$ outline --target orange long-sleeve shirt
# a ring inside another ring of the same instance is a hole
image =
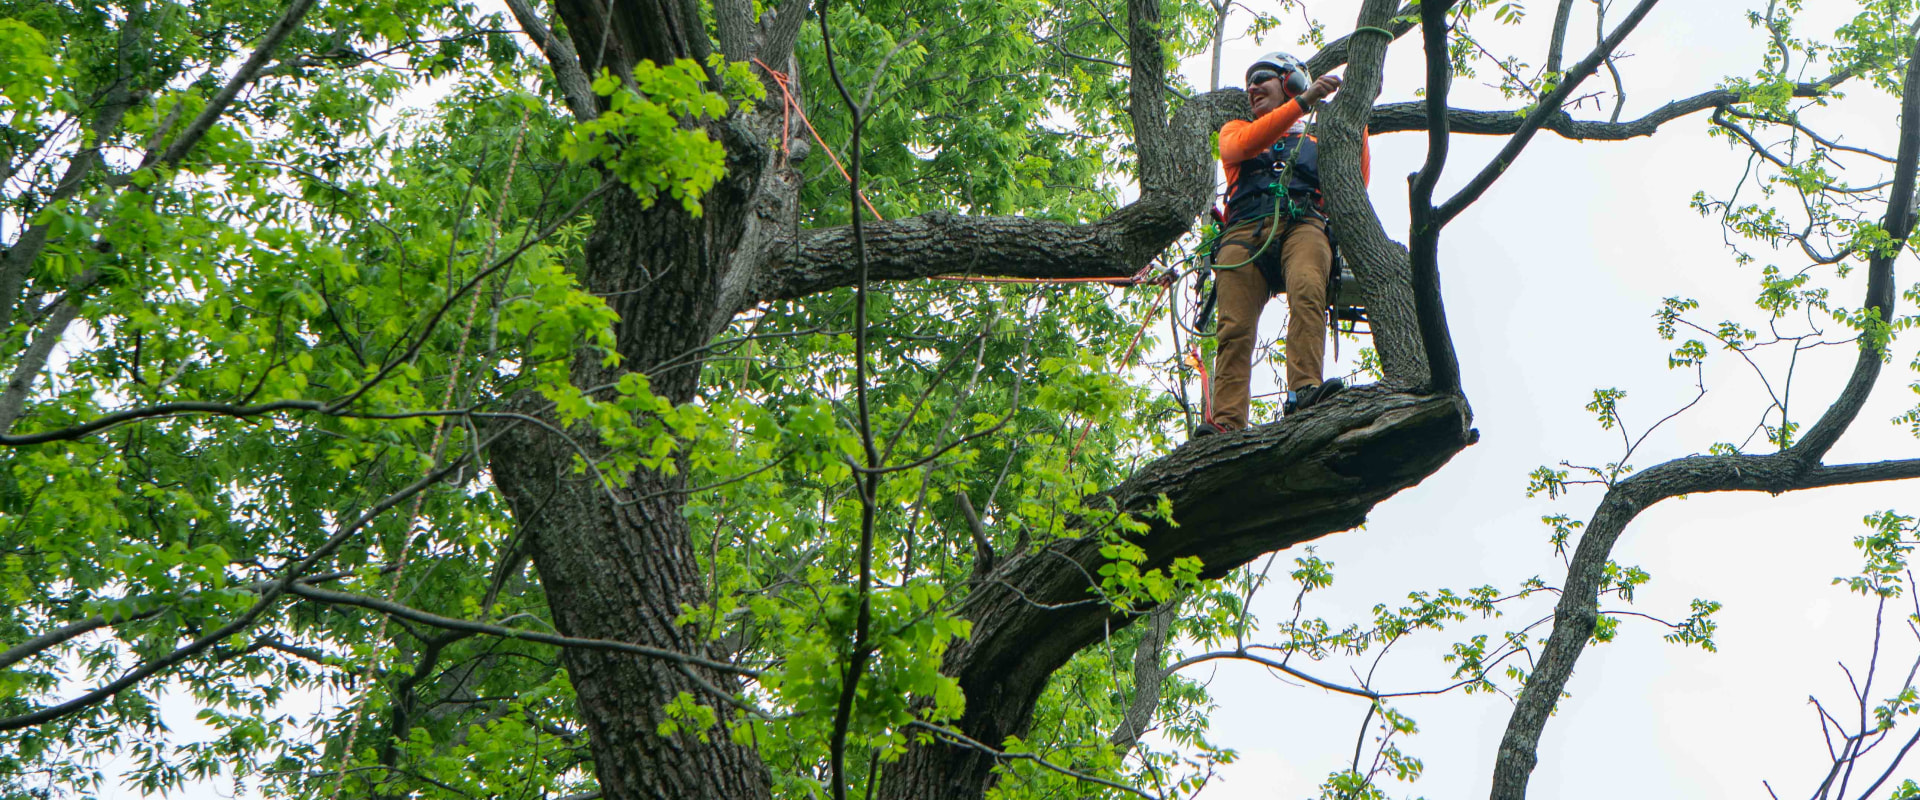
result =
[[[1222,127],[1219,136],[1219,149],[1228,188],[1237,185],[1241,163],[1257,156],[1278,142],[1306,111],[1296,100],[1290,100],[1252,122],[1241,120],[1231,120]],[[1370,149],[1367,143],[1367,133],[1363,130],[1361,161],[1362,178],[1370,183]]]

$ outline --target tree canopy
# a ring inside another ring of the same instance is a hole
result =
[[[1209,339],[1193,327],[1215,189],[1211,132],[1250,111],[1240,90],[1188,84],[1175,67],[1219,50],[1235,12],[1269,35],[1311,9],[1172,0],[749,3],[738,0],[215,2],[0,0],[0,546],[0,796],[84,797],[119,779],[101,759],[123,757],[138,790],[158,794],[209,781],[272,797],[1187,798],[1234,755],[1208,738],[1214,698],[1192,669],[1237,660],[1362,700],[1367,711],[1352,763],[1316,764],[1328,798],[1386,797],[1422,773],[1399,694],[1318,667],[1377,659],[1409,636],[1449,641],[1444,692],[1483,694],[1511,715],[1490,774],[1494,798],[1524,798],[1545,727],[1583,651],[1611,640],[1646,573],[1611,556],[1639,512],[1673,497],[1719,491],[1784,492],[1920,476],[1920,460],[1833,463],[1827,456],[1876,392],[1920,289],[1901,290],[1920,156],[1920,11],[1911,0],[1858,0],[1837,31],[1802,31],[1798,0],[1751,11],[1770,44],[1719,82],[1627,120],[1619,60],[1659,3],[1363,0],[1357,17],[1302,25],[1316,73],[1345,69],[1347,86],[1317,117],[1331,222],[1373,321],[1355,364],[1368,382],[1305,414],[1188,444]],[[1637,469],[1616,389],[1596,390],[1589,410],[1624,446],[1610,464],[1541,466],[1530,489],[1552,497],[1594,486],[1594,512],[1546,519],[1566,574],[1384,597],[1368,619],[1251,619],[1251,597],[1274,582],[1303,598],[1333,581],[1333,566],[1299,545],[1361,525],[1375,506],[1432,475],[1479,438],[1442,301],[1441,235],[1544,134],[1595,142],[1677,134],[1683,118],[1752,158],[1729,192],[1702,191],[1695,208],[1726,230],[1729,267],[1760,271],[1757,306],[1717,310],[1680,295],[1651,310],[1677,371],[1750,363],[1769,388],[1752,435]],[[1819,797],[1920,797],[1907,772],[1920,688],[1861,690]],[[1404,232],[1382,226],[1358,166],[1363,135],[1409,131],[1428,138]],[[1857,540],[1865,565],[1847,587],[1903,614],[1915,520],[1889,509]],[[1789,387],[1802,351],[1854,353],[1849,376],[1809,411]],[[1381,103],[1382,64],[1393,47],[1422,52],[1424,96]],[[1659,629],[1670,643],[1712,648],[1717,604],[1703,599]],[[1900,113],[1847,137],[1822,126],[1826,109],[1878,100]],[[161,703],[186,697],[212,736],[183,742],[161,723]],[[1482,111],[1449,103],[1455,79],[1495,84],[1510,106]],[[1464,135],[1501,137],[1488,164],[1463,163],[1448,146]],[[1898,421],[1920,437],[1920,406]]]

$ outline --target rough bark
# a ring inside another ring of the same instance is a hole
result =
[[[1225,90],[1196,96],[1182,106],[1158,135],[1168,141],[1156,148],[1168,164],[1152,170],[1142,167],[1142,194],[1136,201],[1095,223],[1079,224],[1015,216],[972,216],[936,211],[904,219],[864,223],[871,280],[904,280],[954,274],[1031,278],[1093,277],[1124,278],[1134,274],[1190,228],[1195,218],[1206,209],[1212,197],[1212,156],[1209,135],[1227,121],[1251,114],[1243,91]],[[783,243],[782,259],[764,271],[742,301],[746,307],[763,300],[791,299],[853,284],[854,244],[850,226],[805,230]]]
[[[692,57],[695,52],[694,37],[706,38],[700,19],[688,16],[686,5],[678,0],[556,0],[555,9],[568,28],[583,71],[587,76],[597,76],[603,67],[617,76],[629,76],[639,62],[649,60],[659,64],[673,63],[676,59]]]
[[[1373,103],[1381,91],[1382,69],[1389,41],[1377,34],[1353,38],[1348,50],[1350,61],[1343,87],[1322,117],[1319,139],[1327,154],[1321,169],[1333,237],[1360,279],[1372,325],[1374,342],[1388,381],[1401,386],[1424,386],[1428,380],[1425,348],[1420,338],[1407,249],[1389,238],[1367,195],[1367,183],[1358,166],[1363,132],[1369,129]],[[1357,27],[1382,27],[1395,11],[1392,0],[1367,0],[1358,16]]]
[[[1465,400],[1364,386],[1283,423],[1187,445],[1094,500],[1131,513],[1152,508],[1165,493],[1180,527],[1156,524],[1139,537],[1151,569],[1197,555],[1215,577],[1264,553],[1356,526],[1374,505],[1435,471],[1473,438]],[[589,289],[615,303],[620,369],[649,373],[655,393],[675,402],[693,398],[700,368],[697,360],[660,373],[655,368],[707,344],[736,312],[759,301],[801,297],[854,282],[852,237],[847,229],[793,232],[799,178],[765,143],[779,141],[780,105],[768,103],[754,115],[708,126],[728,151],[728,174],[705,199],[705,215],[694,219],[669,203],[647,210],[622,189],[609,196],[588,242],[584,277]],[[641,470],[618,490],[569,469],[578,448],[591,455],[598,444],[524,424],[490,455],[495,476],[532,541],[532,552],[561,634],[719,657],[718,651],[672,624],[682,607],[706,599],[682,506],[684,479]],[[1169,117],[1156,80],[1138,80],[1130,104],[1141,161],[1141,199],[1098,222],[1075,225],[1012,217],[982,218],[937,214],[866,226],[869,261],[875,279],[904,279],[957,272],[1032,277],[1129,276],[1187,231],[1213,196],[1210,134],[1228,119],[1249,114],[1242,92],[1216,92],[1191,99]],[[1025,730],[1050,675],[1076,653],[1137,616],[1115,613],[1093,595],[1088,577],[1101,568],[1099,518],[1079,521],[1085,535],[1007,558],[983,577],[961,613],[976,624],[973,637],[949,653],[946,667],[969,697],[961,732],[992,747]],[[768,796],[769,775],[755,753],[717,734],[708,741],[657,735],[663,707],[679,693],[737,686],[728,674],[608,651],[565,651],[564,662],[578,694],[606,798],[748,798]],[[585,72],[628,69],[639,58],[664,60],[696,50],[689,37],[705,35],[678,0],[617,1],[563,0],[558,4]],[[993,762],[978,751],[919,742],[885,773],[882,797],[978,799],[990,783]],[[1376,88],[1348,111],[1345,157],[1357,160],[1358,133],[1376,90],[1388,37],[1373,35],[1353,42]],[[1134,63],[1164,66],[1155,3],[1133,0],[1129,41]],[[1402,377],[1418,370],[1419,346],[1410,326],[1389,325],[1378,332]],[[1372,270],[1381,303],[1412,303],[1391,266]],[[583,387],[617,380],[594,353],[581,356],[573,377]],[[1359,188],[1340,214],[1379,225]],[[1379,233],[1362,259],[1388,253],[1404,271],[1405,255]],[[771,41],[788,36],[778,15],[765,30]],[[1384,22],[1393,4],[1374,0],[1368,4]],[[1348,165],[1343,178],[1358,188],[1357,166]],[[538,415],[541,405],[529,398],[521,410]]]
[[[1156,608],[1149,614],[1141,640],[1136,647],[1133,663],[1134,693],[1120,723],[1107,739],[1123,755],[1131,750],[1149,729],[1160,702],[1164,681],[1172,674],[1163,667],[1167,640],[1179,613],[1180,599],[1174,598]]]
[[[580,58],[568,39],[557,36],[535,12],[527,0],[506,0],[507,6],[528,37],[542,52],[552,66],[555,80],[572,114],[579,120],[590,120],[598,116],[598,97],[592,90],[590,77],[583,71]]]
[[[1138,515],[1153,508],[1163,493],[1172,504],[1175,526],[1156,521],[1135,540],[1148,554],[1141,569],[1165,568],[1181,557],[1200,557],[1206,577],[1218,577],[1260,555],[1358,526],[1376,504],[1431,475],[1474,438],[1462,398],[1427,396],[1373,386],[1354,389],[1285,422],[1190,442],[1092,502]],[[1096,593],[1091,579],[1104,563],[1101,535],[1092,533],[1011,557],[980,582],[961,611],[975,625],[971,638],[950,651],[945,663],[970,700],[958,728],[974,739],[997,747],[1008,736],[1024,735],[1047,679],[1076,653],[1141,616],[1114,612]],[[935,743],[913,747],[885,776],[881,797],[922,800],[975,800],[990,784],[994,758],[976,750]],[[1098,530],[1106,520],[1089,518],[1081,527]]]
[[[544,427],[523,424],[491,452],[494,474],[530,538],[534,562],[547,593],[556,627],[563,635],[630,642],[685,653],[724,657],[699,635],[674,624],[683,607],[705,601],[705,588],[682,507],[685,475],[639,469],[617,490],[571,469],[577,447],[591,454],[598,446],[588,438],[570,441]],[[667,203],[645,210],[630,192],[616,191],[603,210],[587,247],[587,285],[613,302],[620,315],[615,342],[627,365],[643,371],[707,343],[728,318],[717,307],[723,259],[713,251],[737,235],[747,198],[737,185],[754,183],[754,175],[734,173],[727,188],[708,197],[708,214],[697,220]],[[754,798],[770,796],[770,778],[757,753],[717,731],[702,743],[691,731],[667,738],[657,734],[667,703],[684,691],[711,703],[704,684],[737,689],[733,676],[605,651],[570,649],[561,651],[590,737],[598,779],[607,798]],[[691,399],[697,386],[697,368],[653,372],[653,391],[678,403]],[[602,385],[617,380],[620,369],[603,368],[599,358],[587,353],[575,363],[577,385]],[[538,413],[537,399],[527,398],[525,412]]]

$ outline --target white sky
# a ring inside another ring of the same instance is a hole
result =
[[[1589,489],[1557,502],[1524,497],[1525,475],[1543,463],[1605,463],[1619,455],[1618,435],[1600,431],[1583,407],[1596,387],[1627,389],[1624,414],[1636,432],[1693,398],[1692,373],[1669,372],[1650,316],[1666,295],[1698,297],[1703,324],[1729,317],[1751,320],[1758,268],[1735,267],[1715,225],[1687,208],[1695,190],[1725,197],[1745,158],[1705,136],[1705,113],[1669,124],[1658,137],[1623,143],[1571,143],[1543,133],[1494,189],[1449,227],[1442,243],[1443,284],[1465,382],[1483,438],[1426,482],[1379,506],[1365,530],[1328,536],[1316,546],[1336,567],[1336,586],[1310,597],[1308,611],[1336,622],[1365,619],[1372,605],[1414,589],[1511,587],[1536,574],[1557,585],[1564,571],[1546,544],[1543,513],[1587,519],[1600,494]],[[1722,601],[1718,654],[1666,644],[1654,623],[1627,620],[1618,642],[1587,652],[1542,742],[1531,793],[1538,798],[1765,797],[1764,778],[1784,797],[1809,795],[1824,770],[1824,750],[1808,695],[1844,708],[1848,686],[1835,661],[1863,665],[1871,640],[1871,606],[1829,582],[1858,568],[1852,541],[1865,514],[1890,507],[1920,512],[1920,483],[1830,489],[1782,496],[1718,495],[1664,503],[1643,514],[1622,537],[1613,557],[1653,573],[1633,609],[1678,620],[1696,596]],[[1350,760],[1365,702],[1284,683],[1250,665],[1225,664],[1202,673],[1217,700],[1211,740],[1241,753],[1202,794],[1208,800],[1311,797],[1326,774]],[[1749,3],[1663,3],[1626,46],[1627,120],[1757,67],[1761,37],[1738,15]],[[1440,798],[1486,796],[1496,747],[1511,706],[1502,698],[1451,696],[1397,702],[1421,727],[1402,748],[1426,762],[1425,778],[1390,793]],[[1641,467],[1744,436],[1763,404],[1751,374],[1710,369],[1708,401],[1652,438],[1634,460]],[[1910,405],[1912,337],[1901,344],[1877,394],[1830,461],[1920,457],[1920,443],[1884,422]],[[1374,137],[1372,195],[1390,235],[1405,240],[1406,181],[1424,159],[1424,133]],[[1412,639],[1384,661],[1374,685],[1387,690],[1428,688],[1447,682],[1438,654],[1457,637],[1449,633]],[[1852,350],[1832,347],[1825,360],[1802,367],[1793,401],[1804,410],[1822,408],[1852,360]],[[1423,77],[1417,36],[1407,36],[1391,51],[1382,101],[1411,100]],[[1893,103],[1881,96],[1846,121],[1847,141],[1893,149]],[[1479,169],[1503,139],[1456,136],[1442,197]],[[1230,42],[1222,69],[1229,85],[1252,56],[1275,47],[1307,55],[1290,24],[1261,44]],[[1514,42],[1537,64],[1554,4],[1539,0]],[[1326,0],[1313,6],[1333,37],[1351,29],[1356,0]],[[1807,12],[1801,30],[1824,34],[1853,10],[1830,0]],[[1290,615],[1291,589],[1281,581],[1258,598],[1255,611],[1268,620]],[[1455,103],[1480,108],[1511,107],[1471,79],[1454,86]],[[1592,5],[1582,1],[1567,50],[1570,63],[1591,47]],[[1891,625],[1885,664],[1911,665],[1915,649],[1910,635]],[[1550,608],[1541,601],[1483,631],[1520,627]],[[191,738],[193,708],[170,701],[168,721]],[[182,798],[230,797],[229,784],[191,786]],[[1209,63],[1201,56],[1183,65],[1189,81],[1205,86]],[[1263,337],[1281,332],[1278,303],[1264,319]],[[1270,371],[1260,366],[1254,391],[1271,391]],[[1898,286],[1913,283],[1913,262],[1902,260]],[[1282,553],[1274,573],[1283,576],[1296,553]],[[1342,666],[1322,677],[1347,681]],[[1920,776],[1920,758],[1905,773]]]
[[[1620,455],[1618,434],[1601,431],[1584,407],[1596,387],[1627,389],[1623,414],[1636,433],[1694,397],[1693,374],[1669,371],[1650,316],[1671,294],[1701,299],[1698,322],[1738,318],[1757,328],[1758,266],[1738,268],[1722,244],[1717,223],[1688,209],[1694,191],[1725,198],[1746,158],[1705,136],[1708,113],[1670,123],[1658,136],[1621,143],[1573,143],[1543,132],[1491,192],[1449,227],[1442,241],[1442,282],[1467,392],[1483,437],[1432,478],[1377,507],[1366,529],[1322,538],[1318,554],[1336,563],[1334,588],[1310,597],[1308,610],[1334,621],[1365,620],[1372,605],[1414,590],[1492,584],[1509,589],[1535,574],[1558,586],[1565,572],[1546,543],[1545,513],[1588,519],[1601,494],[1591,488],[1557,502],[1525,498],[1527,472],[1562,459],[1600,465]],[[1836,710],[1850,706],[1842,659],[1859,674],[1871,647],[1872,605],[1829,583],[1859,568],[1852,544],[1865,514],[1893,507],[1920,513],[1920,483],[1826,489],[1787,495],[1722,494],[1663,503],[1641,515],[1621,538],[1613,557],[1653,574],[1632,609],[1681,620],[1695,596],[1722,601],[1717,654],[1664,643],[1654,622],[1625,620],[1617,642],[1586,652],[1540,747],[1530,793],[1537,798],[1765,797],[1764,779],[1783,797],[1811,795],[1828,762],[1809,694]],[[1254,665],[1231,665],[1212,673],[1213,741],[1242,754],[1202,796],[1208,800],[1311,797],[1327,774],[1351,760],[1365,701],[1283,683]],[[1660,5],[1626,43],[1627,119],[1758,69],[1762,38],[1741,16],[1755,1]],[[1499,697],[1450,695],[1395,704],[1420,722],[1420,732],[1401,746],[1427,763],[1424,779],[1389,788],[1393,796],[1484,797],[1511,704]],[[1725,363],[1708,371],[1706,402],[1650,439],[1633,461],[1639,468],[1743,438],[1765,404],[1757,380]],[[1901,342],[1872,402],[1828,462],[1920,457],[1920,443],[1886,421],[1912,405],[1913,337]],[[1423,132],[1374,137],[1372,198],[1391,236],[1405,241],[1407,177],[1425,158]],[[1437,660],[1456,635],[1412,639],[1384,661],[1375,685],[1386,691],[1437,687],[1451,671]],[[1894,101],[1857,86],[1849,117],[1827,116],[1848,142],[1894,151]],[[1792,401],[1806,422],[1835,395],[1855,351],[1837,346],[1800,368]],[[1390,53],[1382,102],[1410,100],[1424,80],[1418,39],[1409,35]],[[1441,198],[1476,172],[1505,139],[1456,136]],[[1266,42],[1234,41],[1223,62],[1225,84],[1263,49],[1311,50],[1291,44],[1300,27],[1290,24]],[[1879,687],[1913,664],[1915,638],[1898,621],[1889,626]],[[1534,2],[1517,48],[1538,65],[1555,3]],[[1798,31],[1822,37],[1855,11],[1853,2],[1809,4]],[[1455,83],[1454,104],[1485,109],[1513,107],[1474,79]],[[1334,37],[1351,29],[1358,2],[1342,0],[1312,7]],[[1581,2],[1567,49],[1570,64],[1592,47],[1592,3]],[[1292,588],[1281,582],[1255,601],[1266,620],[1291,615]],[[1489,633],[1522,626],[1551,611],[1546,599],[1488,629]],[[1912,259],[1902,259],[1896,277],[1902,290],[1916,279]],[[1207,60],[1192,59],[1183,72],[1205,86]],[[1280,314],[1269,311],[1262,336],[1278,335]],[[1859,184],[1883,178],[1862,161]],[[1603,71],[1582,92],[1611,86]],[[1919,753],[1900,776],[1920,777]],[[1321,677],[1350,681],[1343,664]],[[1790,272],[1803,264],[1783,253],[1778,262]],[[1283,553],[1274,573],[1291,567],[1294,553]]]

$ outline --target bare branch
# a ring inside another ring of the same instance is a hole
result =
[[[538,632],[469,620],[447,617],[379,598],[319,588],[305,583],[296,583],[288,590],[291,594],[321,603],[361,607],[400,619],[450,631],[520,640],[559,647],[590,649],[626,653],[748,677],[758,677],[759,671],[737,665],[664,649],[623,642],[580,638]]]
[[[316,0],[293,0],[284,13],[265,33],[260,44],[226,84],[163,152],[157,153],[150,151],[141,166],[160,165],[167,166],[179,163],[226,112],[228,107],[254,80],[271,59],[281,43],[292,33],[315,4]]]
[[[1560,105],[1632,32],[1652,9],[1659,0],[1641,0],[1622,23],[1584,59],[1573,67],[1556,87],[1528,116],[1500,152],[1465,187],[1439,207],[1436,226],[1442,227],[1475,201],[1511,166],[1539,128],[1553,115],[1562,113]]]
[[[1920,459],[1827,467],[1818,463],[1838,437],[1849,427],[1872,387],[1880,365],[1879,347],[1868,337],[1861,337],[1861,355],[1846,387],[1811,432],[1792,448],[1771,455],[1692,457],[1665,462],[1611,487],[1588,525],[1571,562],[1567,583],[1555,611],[1555,624],[1541,657],[1514,709],[1496,759],[1492,795],[1495,800],[1524,800],[1529,776],[1536,762],[1539,737],[1598,620],[1597,601],[1607,555],[1628,524],[1643,510],[1671,496],[1721,491],[1765,491],[1774,493],[1825,486],[1920,476]],[[1912,229],[1916,162],[1920,162],[1920,41],[1909,56],[1900,117],[1900,146],[1893,193],[1882,225],[1898,245],[1870,258],[1866,306],[1886,320],[1892,309],[1892,263]]]
[[[1560,71],[1563,58],[1565,39],[1570,22],[1573,0],[1560,0],[1556,15],[1545,68],[1546,75],[1553,75]]]
[[[1725,90],[1712,90],[1672,101],[1637,119],[1621,122],[1576,119],[1562,110],[1549,115],[1540,128],[1573,140],[1617,141],[1653,135],[1664,124],[1704,110],[1735,106],[1743,101],[1738,94]],[[1527,120],[1514,110],[1483,110],[1447,108],[1447,124],[1453,133],[1483,135],[1509,135],[1518,132]],[[1379,105],[1373,110],[1371,132],[1380,133],[1424,130],[1430,125],[1425,102],[1404,102]],[[1820,97],[1850,77],[1845,72],[1820,82],[1796,84],[1794,92],[1795,97]]]

